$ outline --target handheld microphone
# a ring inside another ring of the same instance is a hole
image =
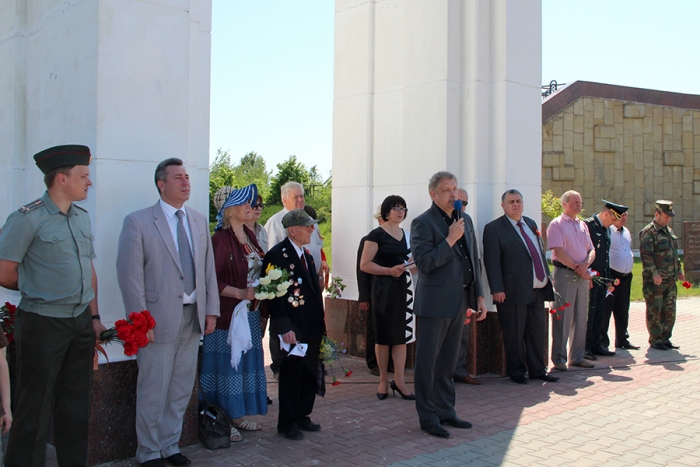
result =
[[[454,201],[453,207],[454,209],[452,214],[452,218],[453,220],[457,220],[461,217],[462,201],[458,199]]]

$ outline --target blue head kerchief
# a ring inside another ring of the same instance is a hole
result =
[[[246,203],[254,204],[257,200],[258,194],[258,190],[256,184],[251,184],[239,189],[234,189],[228,196],[222,206],[219,210],[216,217],[217,223],[215,230],[221,229],[223,225],[224,210],[229,207],[242,205]]]

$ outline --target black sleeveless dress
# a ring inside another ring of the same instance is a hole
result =
[[[371,304],[374,321],[376,343],[382,345],[396,345],[405,344],[413,337],[412,320],[412,308],[413,296],[409,288],[411,284],[411,275],[407,271],[400,277],[372,275],[371,286]],[[398,264],[403,264],[407,259],[410,252],[406,240],[405,232],[401,240],[397,240],[382,228],[378,227],[368,234],[367,240],[377,243],[378,249],[373,261],[377,264],[384,267],[392,267]]]

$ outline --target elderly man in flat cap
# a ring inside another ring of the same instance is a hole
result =
[[[43,465],[50,418],[49,408],[53,400],[53,436],[59,465],[86,466],[88,461],[88,426],[95,340],[105,328],[100,322],[97,303],[97,279],[92,262],[95,257],[90,221],[87,211],[73,202],[86,199],[91,185],[89,165],[91,158],[89,147],[77,145],[65,145],[50,148],[35,155],[36,164],[43,173],[47,190],[42,197],[20,208],[9,216],[0,236],[0,286],[21,292],[22,297],[17,310],[14,335],[17,355],[17,376],[14,421],[10,435],[5,466],[32,466]]]
[[[279,341],[281,337],[285,345],[301,347],[300,349],[288,348],[291,353],[284,351],[279,374],[279,411],[277,431],[289,440],[300,440],[304,438],[302,431],[317,432],[321,430],[321,425],[311,422],[310,415],[314,406],[317,385],[319,353],[322,338],[326,331],[321,287],[313,257],[303,245],[308,245],[317,221],[313,219],[302,209],[294,209],[283,215],[281,222],[287,233],[285,238],[269,250],[264,259],[263,266],[264,272],[270,267],[289,271],[291,283],[285,295],[270,300],[268,306],[270,317],[270,338]],[[305,352],[298,352],[303,348],[302,344],[306,345]]]
[[[643,280],[642,285],[643,293],[646,304],[646,320],[650,347],[662,351],[679,348],[670,341],[676,315],[676,279],[681,281],[685,279],[678,254],[677,238],[669,225],[675,214],[672,201],[664,200],[657,200],[655,204],[654,220],[639,232],[640,244],[640,254],[643,265]]]
[[[621,215],[628,208],[602,199],[604,205],[600,212],[585,220],[595,251],[595,258],[589,268],[597,273],[598,277],[606,280],[610,279],[609,255],[610,245],[610,237],[609,228]],[[589,360],[596,360],[598,356],[612,356],[616,354],[601,346],[601,332],[605,308],[605,300],[609,282],[603,281],[593,281],[589,296],[585,358]]]

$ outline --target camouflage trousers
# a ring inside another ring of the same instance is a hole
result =
[[[650,281],[643,281],[643,294],[646,304],[646,323],[649,335],[649,344],[665,343],[670,340],[673,328],[676,318],[676,307],[677,287],[675,281],[664,280],[659,286],[655,285]]]

